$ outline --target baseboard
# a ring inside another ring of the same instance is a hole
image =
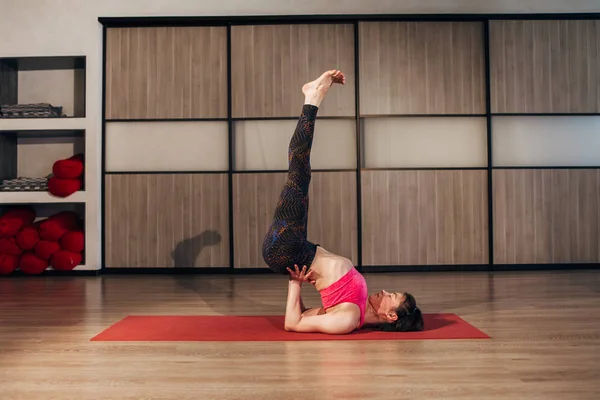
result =
[[[403,266],[399,265],[381,266],[365,266],[359,270],[364,273],[399,273],[408,272],[412,273],[419,272],[489,272],[512,271],[542,271],[546,270],[550,271],[563,270],[589,270],[600,269],[600,263],[575,263],[573,264],[533,264],[481,265],[413,265]],[[268,268],[245,268],[233,269],[226,267],[218,268],[103,268],[100,273],[102,275],[120,275],[127,274],[131,275],[146,274],[165,274],[169,275],[178,274],[214,274],[245,275],[268,274],[276,274]]]
[[[427,272],[458,272],[473,271],[477,272],[486,271],[491,271],[493,267],[484,263],[483,265],[393,265],[371,266],[364,266],[359,270],[363,273],[404,273]]]
[[[517,264],[495,265],[493,267],[493,271],[497,272],[504,271],[555,271],[590,270],[600,269],[600,263],[560,263],[556,264]]]
[[[484,272],[523,271],[558,271],[563,270],[567,271],[578,270],[591,270],[600,269],[600,263],[561,263],[559,264],[508,264],[490,265],[486,264],[478,265],[430,265],[416,266],[412,265],[402,266],[397,265],[383,266],[363,266],[361,272],[366,273],[400,273],[405,272],[409,273],[422,272]]]
[[[224,274],[240,275],[259,274],[274,274],[274,272],[267,268],[244,268],[232,269],[228,267],[217,267],[195,268],[175,268],[163,267],[161,268],[102,268],[100,274],[103,275],[136,275],[145,274],[168,275],[173,275],[184,274],[188,275],[205,274],[213,274],[217,275]]]
[[[412,265],[402,266],[398,265],[380,266],[365,266],[359,270],[363,273],[367,274],[374,273],[419,273],[442,272],[495,272],[557,271],[596,270],[600,269],[600,263],[561,263],[559,264],[531,264],[475,265]],[[18,270],[8,276],[13,277],[20,276],[27,277],[72,276],[132,275],[249,275],[276,274],[268,268],[248,268],[232,269],[228,267],[202,268],[165,268],[104,268],[100,270],[62,271],[48,270],[39,275],[27,275]]]
[[[36,275],[30,275],[26,274],[19,270],[18,269],[5,277],[22,277],[33,278],[38,277],[61,276],[67,276],[71,277],[82,276],[98,276],[101,274],[100,270],[83,270],[65,271],[47,270],[40,274]]]

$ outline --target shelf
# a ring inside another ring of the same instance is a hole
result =
[[[70,118],[0,118],[0,131],[62,131],[85,130],[85,118]]]
[[[47,131],[33,130],[23,130],[17,131],[11,130],[0,132],[0,181],[11,180],[17,180],[21,178],[37,179],[52,176],[55,163],[60,160],[65,160],[79,154],[85,154],[85,135],[83,130],[51,130]],[[49,203],[84,202],[84,193],[76,193],[66,198],[52,196],[48,190],[40,191],[46,187],[24,186],[25,191],[13,191],[6,187],[0,188],[0,202],[35,203]],[[73,187],[69,190],[86,190],[83,181],[80,186]],[[55,183],[48,180],[48,187]],[[80,176],[82,182],[85,176]],[[39,185],[44,182],[40,180]]]
[[[43,70],[57,70],[86,69],[86,56],[76,55],[74,56],[44,56],[30,57],[26,56],[20,57],[4,57],[0,58],[0,62],[5,63],[20,71]]]
[[[0,87],[2,87],[2,105],[22,105],[44,103],[48,103],[63,115],[70,117],[85,117],[86,91],[86,58],[82,56],[59,56],[57,57],[18,57],[0,58]]]
[[[48,204],[71,203],[85,203],[85,191],[79,191],[68,197],[63,198],[56,197],[47,192],[42,191],[38,192],[31,191],[27,192],[4,192],[0,191],[0,204],[25,204],[29,203],[36,204],[44,203]]]

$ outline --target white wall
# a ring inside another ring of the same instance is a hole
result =
[[[86,155],[88,163],[97,167],[87,173],[86,191],[90,197],[88,201],[87,219],[100,219],[100,143],[101,99],[101,27],[98,22],[98,17],[107,16],[195,16],[240,15],[403,13],[517,13],[600,12],[600,1],[596,0],[391,0],[209,0],[0,0],[0,57],[17,56],[86,55],[88,60],[87,82]],[[88,248],[88,264],[98,263],[100,259],[99,248]]]

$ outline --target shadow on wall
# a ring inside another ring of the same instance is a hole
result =
[[[218,245],[222,240],[221,234],[213,230],[207,230],[192,238],[181,241],[171,253],[175,269],[182,269],[181,274],[177,273],[172,276],[175,282],[185,290],[196,293],[211,309],[220,314],[232,314],[241,306],[248,310],[259,309],[264,313],[279,314],[283,311],[281,306],[271,306],[258,301],[251,297],[241,295],[235,288],[236,282],[234,276],[224,276],[212,277],[207,274],[186,274],[185,270],[193,269],[197,260],[206,247]]]
[[[212,230],[207,230],[196,236],[182,241],[176,247],[171,254],[172,260],[173,258],[175,268],[190,268],[194,267],[196,261],[204,248],[219,244],[222,240],[221,234],[219,232]]]

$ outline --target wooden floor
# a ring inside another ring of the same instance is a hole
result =
[[[238,276],[139,276],[0,278],[0,398],[4,400],[71,399],[195,399],[286,399],[541,399],[600,399],[600,271],[580,272],[367,274],[370,289],[408,290],[415,295],[424,311],[456,313],[493,337],[489,340],[371,342],[367,341],[232,343],[108,343],[88,341],[93,336],[129,314],[271,314],[284,312],[286,278],[270,275]],[[307,287],[306,305],[318,305],[318,296],[312,287]]]

